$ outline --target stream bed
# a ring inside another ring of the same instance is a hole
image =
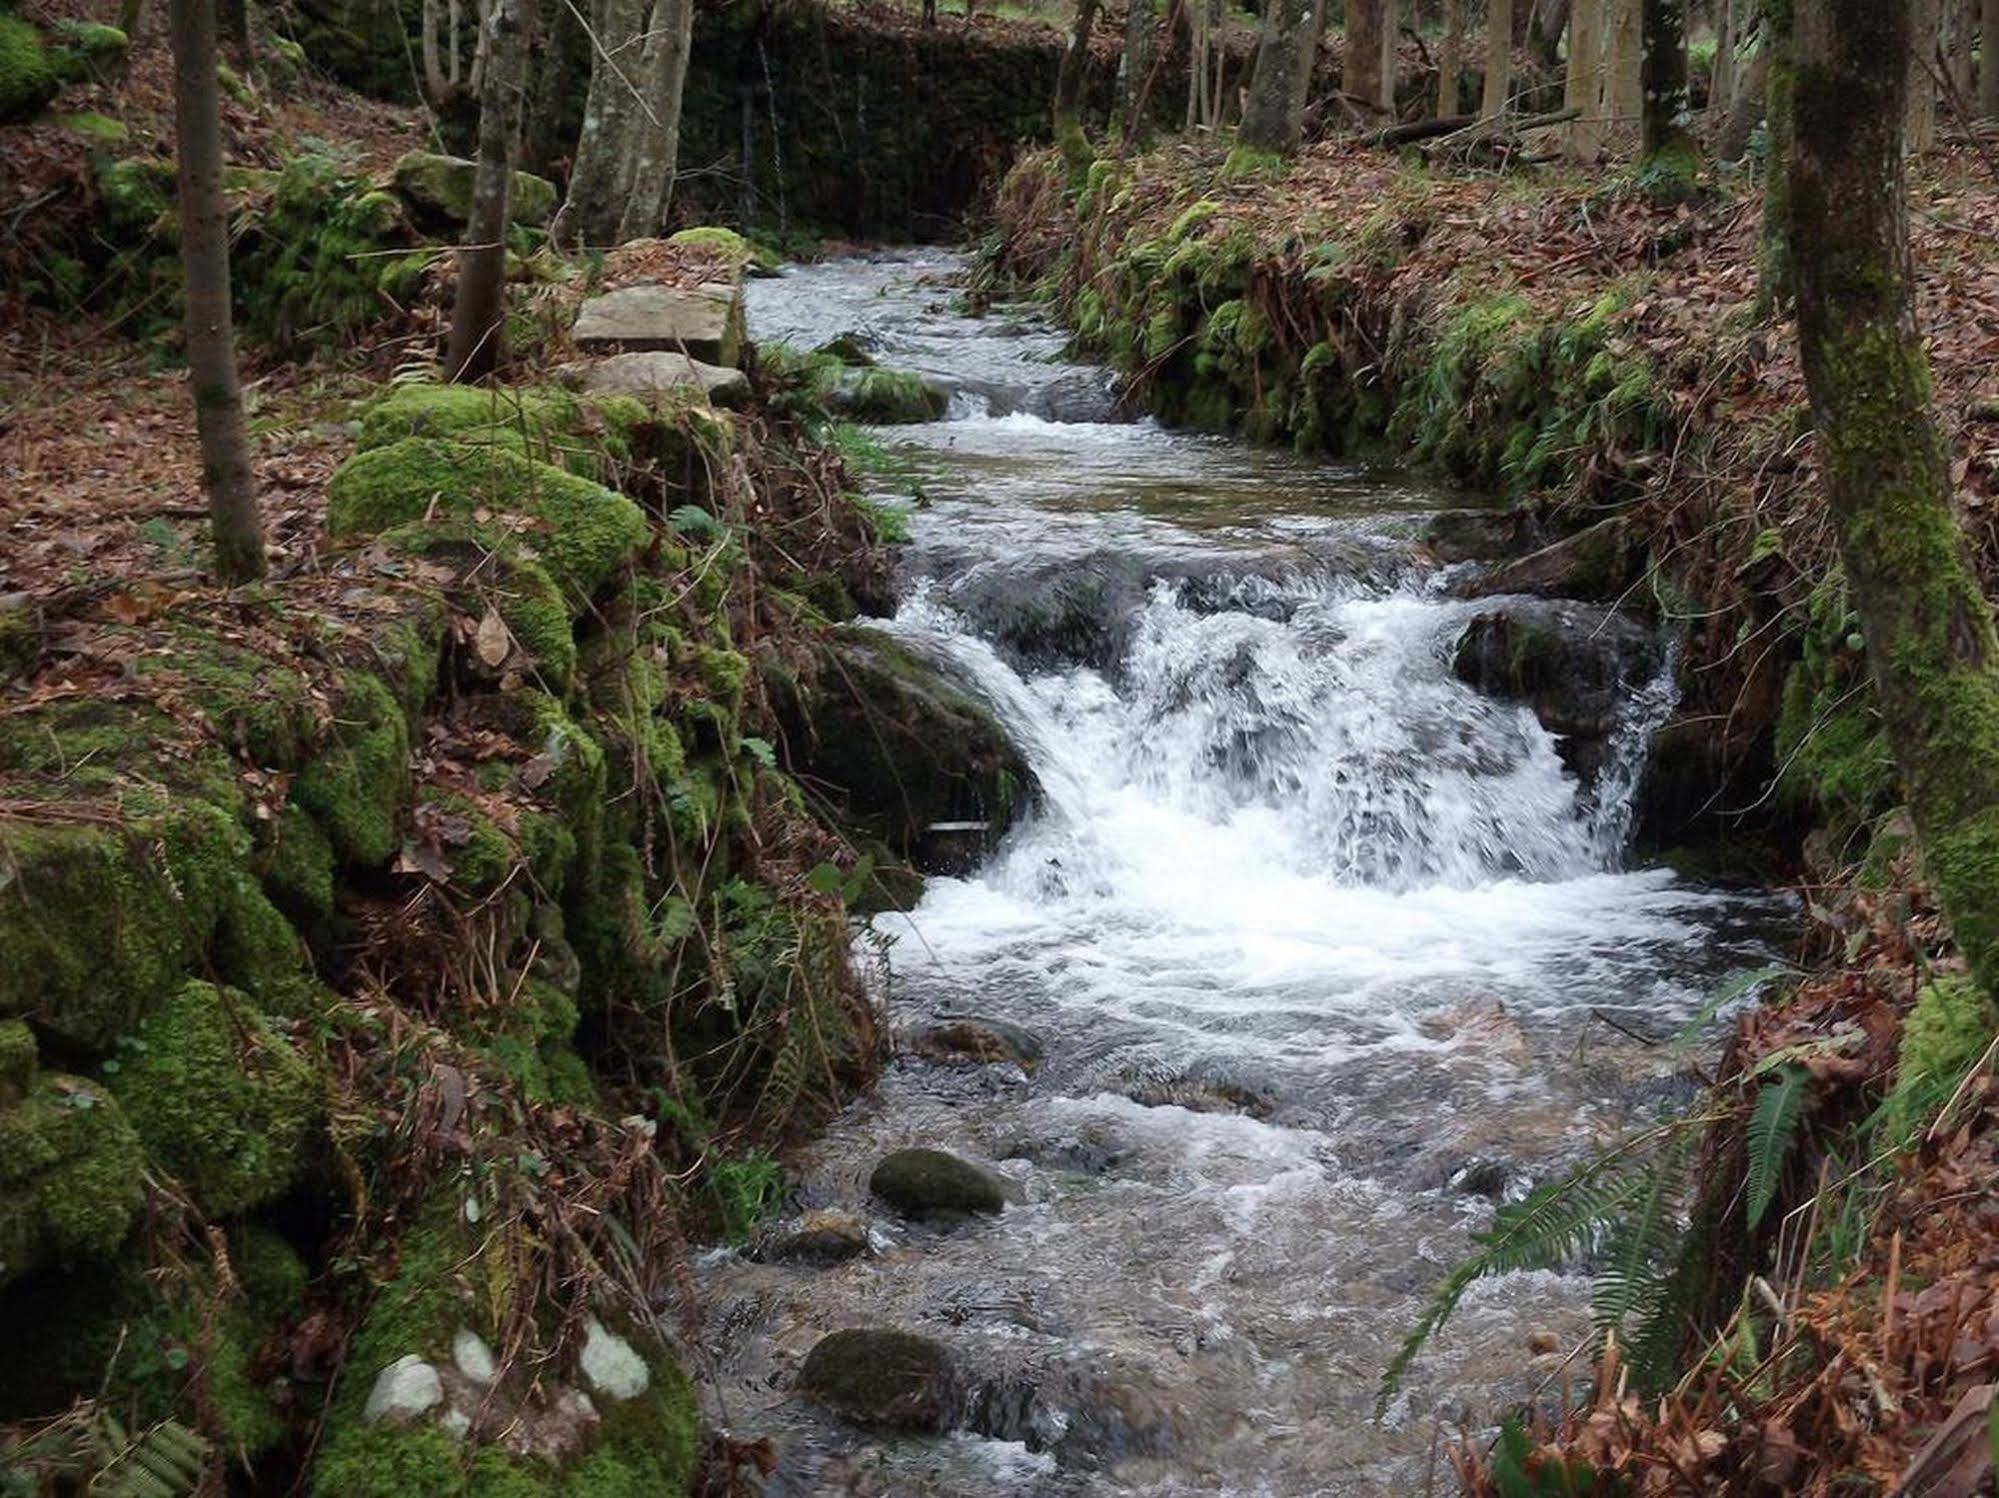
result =
[[[1042,802],[972,877],[931,879],[916,910],[874,921],[891,946],[888,1017],[898,1030],[967,1012],[1023,1027],[1041,1046],[1039,1066],[952,1066],[903,1055],[799,1160],[793,1206],[865,1212],[874,1251],[823,1267],[716,1249],[699,1260],[711,1415],[737,1436],[774,1438],[768,1493],[1406,1495],[1449,1488],[1438,1422],[1484,1424],[1537,1387],[1588,1330],[1582,1277],[1525,1273],[1477,1285],[1379,1422],[1376,1380],[1426,1298],[1495,1209],[1689,1088],[1665,1042],[1728,972],[1760,963],[1789,918],[1782,900],[1697,888],[1623,858],[1646,738],[1670,705],[1668,673],[1633,693],[1587,790],[1526,707],[1481,696],[1452,674],[1451,648],[1480,604],[1452,597],[1418,543],[1427,515],[1464,502],[1396,469],[1345,466],[1116,418],[1105,373],[1061,361],[1062,336],[1024,312],[973,319],[954,310],[953,257],[925,253],[830,262],[750,284],[751,334],[807,347],[853,332],[888,366],[931,373],[955,391],[942,421],[879,431],[923,496],[901,564],[901,612],[877,626],[951,660],[1015,736],[1041,781]],[[977,1390],[967,1431],[926,1439],[846,1426],[793,1392],[798,1366],[821,1335],[844,1327],[903,1328],[948,1344]],[[1023,1198],[999,1216],[947,1227],[904,1222],[867,1196],[874,1162],[915,1143],[990,1162]]]

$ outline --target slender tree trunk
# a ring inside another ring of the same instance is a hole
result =
[[[1595,163],[1602,150],[1602,75],[1604,43],[1604,0],[1573,0],[1570,16],[1570,38],[1564,107],[1580,111],[1580,117],[1569,126],[1565,147],[1571,159],[1583,163]]]
[[[1379,37],[1380,51],[1379,73],[1380,91],[1374,102],[1392,121],[1398,118],[1397,96],[1399,49],[1399,14],[1403,0],[1379,0],[1382,13]],[[1314,0],[1314,48],[1318,33],[1317,26],[1323,19],[1326,0]]]
[[[1740,160],[1747,150],[1756,126],[1764,117],[1766,93],[1771,63],[1771,50],[1766,42],[1751,60],[1739,79],[1718,143],[1718,159],[1729,162]]]
[[[1487,47],[1487,65],[1481,114],[1489,119],[1506,113],[1510,101],[1512,84],[1511,56],[1513,11],[1514,0],[1489,0]]]
[[[462,0],[448,0],[448,18],[446,70],[447,81],[455,89],[462,80],[461,48]]]
[[[1350,98],[1367,105],[1379,105],[1383,90],[1382,70],[1383,38],[1386,17],[1384,0],[1347,0],[1342,90]],[[1273,9],[1284,1],[1272,0]]]
[[[693,0],[655,0],[649,23],[639,89],[653,110],[651,119],[634,109],[629,126],[636,137],[621,154],[619,199],[624,205],[616,236],[622,241],[656,234],[665,222],[677,169],[683,99],[692,39]]]
[[[187,354],[218,575],[225,583],[243,583],[263,576],[266,569],[234,344],[229,267],[227,207],[223,189],[224,156],[220,116],[215,0],[170,0],[170,23],[174,73],[181,253],[185,279]]]
[[[637,83],[643,51],[640,36],[643,0],[605,0],[600,9],[590,77],[568,191],[549,231],[557,244],[608,242],[616,232],[623,205],[614,200],[629,135],[627,122],[637,105]]]
[[[448,91],[448,81],[444,72],[439,42],[439,30],[442,20],[439,0],[423,0],[421,11],[421,54],[426,96],[434,106],[442,104]]]
[[[524,161],[528,168],[546,175],[573,142],[562,134],[573,82],[590,67],[591,45],[581,18],[566,0],[542,0],[531,52],[535,64],[526,74],[532,87],[524,130]]]
[[[1078,144],[1083,144],[1083,107],[1089,68],[1089,40],[1099,8],[1099,0],[1078,0],[1069,43],[1059,66],[1053,109],[1053,116],[1058,142],[1072,136]]]
[[[131,43],[136,44],[140,39],[145,9],[145,0],[121,0],[118,24],[119,29],[125,33]]]
[[[1972,100],[1974,83],[1974,39],[1979,29],[1979,0],[1951,0],[1950,55],[1951,62],[1949,74],[1959,104],[1968,106]]]
[[[1725,118],[1732,102],[1737,80],[1737,41],[1735,21],[1736,0],[1716,0],[1716,48],[1714,65],[1710,80],[1708,107],[1711,116]]]
[[[1159,27],[1158,0],[1128,0],[1125,42],[1117,81],[1116,100],[1120,137],[1127,146],[1141,142],[1148,133],[1141,115]]]
[[[1440,53],[1437,105],[1437,114],[1440,118],[1458,115],[1464,48],[1464,0],[1444,0],[1444,27]]]
[[[516,60],[520,54],[519,0],[491,0],[482,30],[484,51],[478,152],[471,211],[458,262],[457,286],[446,361],[447,377],[458,383],[475,383],[491,375],[503,356],[506,239],[520,89],[516,80]]]
[[[1999,0],[1982,0],[1980,32],[1980,53],[1978,65],[1978,107],[1980,116],[1987,119],[1999,118]]]
[[[1641,150],[1649,191],[1655,196],[1676,197],[1691,189],[1699,167],[1698,152],[1689,128],[1691,121],[1685,29],[1686,0],[1645,0],[1642,67],[1643,105]]]
[[[1316,35],[1314,28],[1314,0],[1268,0],[1263,16],[1261,34],[1238,137],[1241,144],[1258,150],[1288,153],[1297,147],[1302,131],[1302,104],[1295,84],[1301,67],[1309,68]]]
[[[1953,505],[1949,456],[1932,414],[1930,372],[1916,321],[1913,265],[1908,241],[1903,139],[1912,19],[1909,0],[1809,0],[1798,15],[1794,210],[1797,235],[1799,329],[1825,492],[1851,596],[1865,636],[1881,718],[1893,748],[1922,849],[1923,868],[1976,979],[1988,993],[1999,992],[1999,641]]]
[[[1607,0],[1611,14],[1603,82],[1606,121],[1614,133],[1623,138],[1639,125],[1643,111],[1642,95],[1643,11],[1646,0]]]
[[[1795,297],[1791,162],[1794,138],[1796,78],[1794,26],[1796,0],[1762,0],[1763,26],[1762,50],[1768,55],[1765,114],[1767,122],[1767,168],[1764,193],[1759,294],[1759,314],[1768,316],[1788,311]]]
[[[1907,0],[1910,24],[1908,45],[1902,55],[1907,58],[1906,110],[1905,133],[1907,150],[1919,153],[1931,149],[1936,143],[1937,103],[1938,92],[1935,77],[1941,32],[1941,0]]]
[[[1546,67],[1552,68],[1559,64],[1561,37],[1570,23],[1571,11],[1571,0],[1537,0],[1531,16],[1528,43]]]

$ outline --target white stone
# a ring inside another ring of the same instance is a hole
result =
[[[650,1382],[649,1370],[643,1358],[622,1338],[608,1331],[593,1317],[588,1323],[580,1360],[581,1371],[593,1390],[601,1396],[614,1400],[630,1400],[645,1392]]]
[[[592,393],[629,395],[644,400],[681,392],[700,395],[723,407],[742,403],[749,397],[749,381],[742,371],[706,363],[674,350],[621,353],[592,363],[584,376],[584,388]]]
[[[438,1420],[438,1428],[454,1439],[462,1441],[470,1432],[472,1424],[470,1417],[458,1408],[449,1408]]]
[[[418,1418],[443,1401],[444,1393],[439,1372],[419,1355],[410,1354],[389,1365],[378,1374],[364,1407],[364,1421],[371,1423],[387,1420],[400,1423]]]
[[[620,288],[589,299],[581,307],[572,335],[577,349],[587,353],[626,351],[678,351],[707,364],[733,367],[739,359],[743,333],[743,316],[740,293],[734,286],[714,284],[685,289],[646,284]]]
[[[494,1380],[497,1371],[494,1357],[489,1348],[477,1334],[468,1328],[461,1328],[455,1335],[452,1348],[453,1359],[458,1369],[466,1378],[479,1385],[488,1385]]]

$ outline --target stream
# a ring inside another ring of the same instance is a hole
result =
[[[889,366],[934,374],[955,390],[945,420],[877,432],[909,470],[884,488],[923,494],[902,559],[901,612],[877,626],[949,658],[1015,735],[1042,782],[1042,803],[973,877],[931,879],[916,910],[874,921],[891,945],[886,1003],[895,1028],[967,1012],[1025,1027],[1044,1049],[1039,1067],[953,1066],[904,1056],[799,1159],[793,1206],[866,1212],[874,1252],[824,1267],[714,1249],[699,1260],[711,1415],[736,1435],[774,1438],[768,1493],[1394,1495],[1450,1490],[1438,1423],[1485,1425],[1552,1375],[1587,1330],[1585,1278],[1537,1271],[1478,1284],[1378,1422],[1376,1380],[1425,1299],[1506,1200],[1691,1088],[1666,1042],[1723,976],[1764,960],[1788,905],[1626,866],[1623,852],[1648,735],[1670,707],[1670,672],[1628,695],[1601,771],[1585,790],[1526,707],[1481,696],[1452,675],[1451,647],[1481,603],[1453,598],[1418,543],[1427,515],[1466,502],[1400,469],[1342,465],[1116,418],[1107,374],[1061,361],[1062,336],[1026,312],[975,319],[954,310],[953,256],[932,252],[835,261],[750,283],[752,335],[808,347],[854,332]],[[842,1327],[900,1327],[947,1343],[979,1388],[970,1430],[926,1439],[846,1426],[792,1392],[798,1366],[819,1336]],[[993,1164],[1024,1197],[1001,1215],[947,1228],[904,1222],[868,1198],[867,1175],[882,1154],[917,1143]],[[1020,604],[1077,596],[1089,605],[1063,651],[1022,633]]]

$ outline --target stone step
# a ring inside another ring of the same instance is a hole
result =
[[[659,396],[696,391],[718,406],[735,407],[745,403],[749,396],[749,379],[739,370],[693,359],[677,351],[619,353],[583,366],[582,388],[591,393],[603,395],[630,395],[648,401]]]
[[[585,301],[574,327],[574,342],[585,353],[646,352],[678,352],[706,364],[733,368],[738,364],[745,339],[742,302],[738,287],[716,284],[681,289],[651,284],[620,288]]]

